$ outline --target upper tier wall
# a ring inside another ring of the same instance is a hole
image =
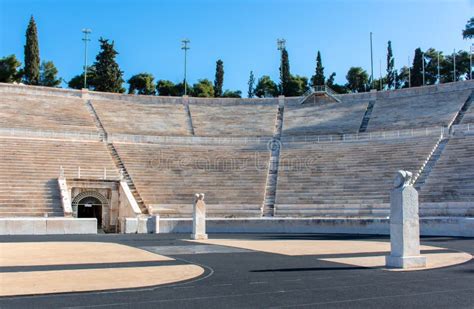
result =
[[[407,97],[381,98],[376,101],[374,106],[368,126],[368,131],[375,131],[399,129],[406,129],[419,127],[448,126],[471,94],[471,89],[455,91],[426,94],[413,97]]]
[[[383,99],[396,98],[415,96],[444,92],[463,90],[469,89],[474,90],[474,80],[467,80],[436,85],[432,85],[421,87],[416,87],[400,89],[396,90],[359,93],[344,94],[338,96],[341,100],[346,101],[362,101]]]
[[[151,104],[136,102],[105,100],[97,100],[93,99],[91,102],[103,126],[108,133],[117,134],[149,135],[152,136],[182,136],[189,135],[186,128],[187,115],[183,106],[180,102],[174,103],[167,103]]]
[[[298,102],[285,104],[284,120],[283,125],[283,136],[290,135],[313,135],[353,133],[357,133],[359,129],[369,101],[344,102],[336,103],[333,101],[324,100],[320,103],[319,99],[314,103],[299,104]]]
[[[36,130],[62,132],[94,133],[98,132],[91,116],[87,110],[82,98],[71,96],[60,97],[54,96],[40,96],[25,94],[21,94],[1,93],[0,100],[0,128],[6,128],[28,130]]]
[[[255,99],[249,100],[233,100],[209,100],[205,101],[197,100],[191,100],[189,104],[195,135],[200,136],[272,136],[278,107],[278,99],[270,100],[266,99],[256,100]]]
[[[257,137],[269,137],[273,135],[278,102],[277,98],[251,99],[221,98],[193,98],[149,96],[106,93],[8,84],[0,84],[0,94],[5,98],[13,98],[3,104],[0,127],[67,132],[97,132],[92,123],[84,104],[80,104],[78,98],[87,99],[92,101],[106,130],[115,134],[145,135],[154,136],[185,136],[191,134],[192,128],[196,136],[236,137],[240,136]],[[348,133],[356,133],[362,122],[368,101],[374,101],[375,105],[368,123],[367,132],[439,126],[447,126],[451,121],[474,88],[473,80],[439,85],[370,93],[340,95],[341,103],[320,102],[297,105],[299,98],[285,98],[286,109],[284,115],[283,136],[322,135]],[[32,99],[38,101],[60,102],[52,107],[33,106],[26,108],[22,101],[27,101]],[[466,114],[463,123],[472,122],[472,107]],[[74,99],[78,104],[72,108],[68,107]]]

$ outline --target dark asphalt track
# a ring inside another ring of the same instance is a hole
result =
[[[150,288],[96,292],[0,298],[0,308],[189,308],[292,308],[296,307],[319,308],[474,308],[474,261],[439,269],[410,272],[390,272],[378,269],[369,269],[316,260],[315,256],[288,256],[250,251],[225,247],[199,245],[179,240],[190,235],[163,235],[29,236],[1,236],[0,242],[37,241],[89,241],[114,242],[145,249],[167,255],[178,260],[172,264],[193,263],[203,266],[206,270],[205,274],[187,282]],[[316,234],[294,235],[222,235],[209,235],[213,238],[283,239],[340,239],[388,241],[388,237],[356,235],[330,235]],[[474,238],[424,237],[421,243],[474,254]],[[3,267],[0,271],[24,271],[54,269],[93,268],[103,268],[103,265],[93,264],[86,266],[82,265],[11,268]],[[158,264],[141,262],[112,264],[107,267],[132,267]]]

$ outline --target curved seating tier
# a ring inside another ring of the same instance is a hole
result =
[[[61,165],[64,169],[67,178],[76,178],[78,167],[81,167],[81,178],[103,179],[103,169],[107,168],[107,175],[113,179],[118,179],[118,174],[105,145],[100,142],[92,142],[57,140],[48,140],[17,138],[0,138],[0,217],[15,216],[42,216],[46,214],[50,216],[62,216],[63,212],[60,202],[60,195],[57,180]]]
[[[442,126],[448,126],[471,94],[471,90],[451,91],[412,96],[408,96],[378,99],[375,103],[368,126],[368,131],[373,131],[392,130]]]
[[[103,126],[108,133],[119,134],[170,136],[180,136],[189,135],[186,128],[187,116],[183,106],[180,102],[176,103],[149,103],[125,101],[113,100],[90,100]]]
[[[316,103],[312,103],[299,104],[299,102],[285,105],[283,128],[283,136],[287,135],[330,134],[357,133],[359,129],[367,107],[368,101],[347,102],[343,101],[340,103],[329,100],[321,100],[318,98]]]
[[[276,99],[200,99],[194,99],[189,102],[190,109],[195,135],[200,136],[272,136],[277,112],[278,103]]]
[[[259,216],[263,197],[269,157],[269,153],[264,145],[220,146],[203,146],[197,145],[189,146],[157,144],[129,144],[113,143],[117,150],[140,195],[151,213],[156,213],[164,217],[190,217],[192,213],[192,202],[196,193],[206,193],[205,201],[208,207],[209,217],[238,217]]]
[[[464,216],[474,216],[474,135],[467,135],[465,136],[455,136],[450,139],[440,158],[431,172],[420,193],[420,200],[429,213],[438,212],[453,214]]]
[[[85,106],[83,100],[79,98],[50,96],[34,96],[23,94],[14,94],[2,93],[0,97],[0,128],[9,128],[27,130],[35,130],[65,132],[98,133],[92,118]]]
[[[408,138],[345,142],[321,143],[317,144],[301,143],[288,143],[283,145],[280,160],[275,210],[276,216],[316,216],[339,217],[386,217],[389,213],[389,194],[395,172],[400,169],[408,170],[416,173],[420,168],[435,145],[438,137],[434,136]]]

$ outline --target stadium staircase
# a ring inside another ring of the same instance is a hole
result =
[[[115,147],[112,143],[107,143],[107,147],[112,158],[116,166],[119,170],[122,176],[125,180],[129,187],[129,188],[142,212],[144,214],[148,213],[148,210],[135,185],[132,179],[120,157]]]
[[[441,156],[449,141],[449,136],[446,137],[442,132],[440,139],[437,143],[418,173],[415,176],[412,181],[415,188],[420,191],[428,179],[432,171],[436,165]],[[471,94],[466,100],[460,109],[453,118],[447,128],[448,132],[451,132],[452,126],[456,125],[461,123],[464,116],[471,104],[474,92],[471,92]]]
[[[276,190],[278,178],[278,169],[280,157],[282,128],[284,113],[284,104],[279,104],[276,118],[275,123],[274,131],[274,135],[272,139],[269,143],[269,147],[268,147],[271,152],[265,189],[264,199],[262,207],[262,217],[274,217],[274,208],[276,196]]]
[[[375,101],[371,100],[373,101],[369,101],[369,102],[360,127],[359,129],[359,133],[363,133],[366,132],[369,122],[373,110],[374,104],[375,106]]]
[[[338,94],[332,89],[329,86],[325,85],[320,85],[322,86],[317,86],[313,89],[314,88],[311,88],[303,94],[302,98],[299,103],[302,104],[311,99],[311,98],[315,98],[317,96],[326,96],[330,98],[339,103],[342,101],[337,97]]]
[[[107,137],[107,132],[104,127],[91,101],[87,100],[85,103],[88,110],[93,118],[102,140],[107,146],[110,155],[116,167],[120,172],[121,176],[125,179],[140,209],[144,213],[148,213],[147,208],[139,193],[134,184],[132,179],[129,174],[125,166],[115,148],[113,144],[108,142]]]
[[[452,125],[456,125],[460,124],[464,117],[466,113],[469,109],[471,105],[474,98],[474,90],[465,102],[462,107],[457,114],[453,121]]]
[[[192,119],[191,112],[189,106],[189,104],[187,100],[183,100],[183,105],[186,117],[186,120],[187,130],[190,135],[195,135]]]
[[[437,162],[441,156],[449,140],[448,138],[441,137],[427,159],[421,168],[420,172],[417,174],[412,182],[414,183],[414,187],[419,191],[426,182]]]

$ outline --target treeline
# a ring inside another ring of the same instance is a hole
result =
[[[468,79],[471,71],[469,52],[461,50],[446,56],[441,52],[431,48],[423,52],[419,47],[415,50],[412,64],[395,70],[395,60],[392,49],[392,44],[388,40],[387,47],[386,68],[383,75],[378,78],[371,77],[362,67],[350,67],[345,76],[347,83],[339,84],[335,82],[336,72],[331,73],[327,78],[323,64],[321,53],[317,51],[315,73],[310,78],[303,76],[291,74],[288,50],[283,45],[281,49],[280,76],[278,83],[272,80],[267,74],[256,80],[254,73],[250,72],[248,84],[247,97],[274,97],[279,95],[292,96],[300,96],[310,89],[325,85],[329,86],[338,93],[363,92],[373,89],[382,90],[398,89]],[[26,33],[26,43],[24,49],[24,67],[14,54],[0,59],[0,82],[13,83],[21,83],[51,87],[58,87],[63,80],[58,77],[58,71],[52,61],[44,61],[40,63],[39,45],[35,19],[31,17]],[[207,79],[200,79],[192,85],[160,79],[155,82],[154,76],[150,73],[145,72],[134,75],[127,80],[129,94],[170,96],[182,96],[186,85],[188,95],[198,97],[241,97],[243,93],[239,90],[224,90],[224,63],[220,58],[216,63],[216,70],[214,82]],[[123,72],[116,61],[117,52],[114,45],[114,41],[110,42],[106,39],[99,38],[100,50],[96,57],[94,63],[87,69],[87,89],[106,92],[124,93],[128,90],[124,88]],[[67,83],[69,88],[80,89],[84,87],[84,73],[72,77]],[[463,38],[468,39],[474,37],[474,16],[468,22],[462,32]]]

